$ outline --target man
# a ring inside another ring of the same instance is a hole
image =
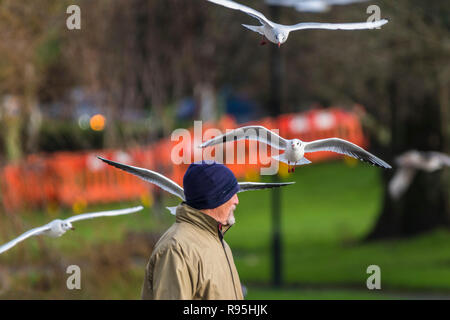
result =
[[[185,174],[183,180],[184,192],[186,201],[178,206],[176,214],[176,221],[164,234],[155,246],[146,269],[146,274],[142,292],[142,299],[212,299],[243,300],[243,295],[238,273],[235,266],[230,248],[223,238],[224,234],[235,223],[234,210],[239,202],[237,194],[239,186],[234,174],[222,164],[201,162],[190,165]]]

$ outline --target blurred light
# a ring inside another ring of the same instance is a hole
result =
[[[144,207],[150,207],[152,206],[154,201],[153,200],[153,195],[151,193],[141,194],[141,202]]]
[[[256,170],[248,170],[245,174],[245,181],[259,182],[260,180],[260,176]]]
[[[90,120],[90,126],[92,130],[96,131],[100,131],[104,130],[105,124],[106,124],[106,120],[104,116],[100,114],[95,114],[97,115],[92,116]]]
[[[319,129],[324,130],[331,129],[335,124],[335,118],[333,114],[329,112],[321,112],[316,116],[315,120],[316,124]]]
[[[72,208],[73,212],[76,214],[80,214],[86,209],[87,205],[87,201],[83,199],[79,198],[73,203]]]
[[[344,159],[345,164],[350,167],[354,167],[358,165],[359,164],[359,160],[356,159],[351,157],[345,156]]]
[[[283,162],[279,162],[279,168],[278,173],[279,177],[283,178],[284,179],[290,176],[290,174],[288,172],[288,166],[287,164]]]
[[[106,165],[99,159],[98,159],[96,154],[89,154],[86,159],[86,165],[89,171],[94,172],[98,171],[105,167]]]
[[[88,114],[83,114],[78,118],[78,122],[79,126],[82,130],[87,130],[89,128],[90,124],[89,125],[90,119],[90,118]]]
[[[297,133],[298,133],[304,132],[310,129],[309,128],[308,120],[306,117],[302,116],[295,116],[290,122],[290,124],[289,124],[292,131],[292,132]]]
[[[132,161],[132,157],[127,153],[122,151],[119,151],[115,153],[115,158],[118,162],[125,163],[125,164],[130,162]]]

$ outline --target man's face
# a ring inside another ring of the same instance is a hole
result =
[[[222,205],[220,207],[216,208],[217,211],[218,221],[225,225],[233,225],[235,222],[234,211],[236,207],[239,202],[237,194],[235,194],[232,198]]]
[[[226,225],[233,225],[235,222],[234,212],[236,208],[236,207],[239,202],[237,194],[236,194],[225,204],[228,204],[228,212],[229,212]]]

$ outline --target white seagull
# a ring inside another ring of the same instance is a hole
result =
[[[127,165],[123,164],[99,157],[97,157],[101,160],[110,165],[132,174],[135,175],[145,181],[149,182],[158,186],[164,190],[178,197],[183,201],[185,201],[184,189],[172,180],[154,171],[142,168]],[[296,183],[295,182],[273,183],[244,182],[238,182],[239,186],[239,192],[279,187],[280,187]],[[176,215],[176,206],[174,207],[166,207],[172,215]]]
[[[232,9],[241,11],[259,20],[262,25],[256,26],[243,24],[243,26],[262,35],[263,36],[263,40],[261,44],[265,44],[264,37],[273,43],[278,44],[279,48],[287,39],[290,32],[305,29],[318,29],[341,30],[349,30],[372,29],[380,27],[388,22],[386,19],[372,22],[348,23],[316,23],[312,22],[300,23],[293,25],[286,25],[278,24],[269,20],[261,13],[249,7],[229,0],[207,0],[210,2]]]
[[[395,159],[398,168],[393,178],[390,180],[388,188],[390,196],[396,200],[400,198],[408,188],[412,181],[418,169],[426,172],[433,172],[444,168],[445,167],[450,167],[450,156],[443,153],[431,151],[429,152],[421,152],[416,150],[412,150],[402,154]]]
[[[294,7],[297,11],[302,12],[310,12],[319,13],[326,12],[330,10],[332,6],[339,5],[346,5],[350,4],[363,2],[367,2],[369,0],[286,0],[280,1],[282,0],[266,0],[266,3],[270,5],[278,5],[283,6]]]
[[[358,146],[345,140],[337,138],[332,138],[317,140],[309,142],[304,142],[298,139],[285,139],[273,132],[262,126],[247,126],[236,129],[207,141],[200,145],[200,148],[203,148],[231,141],[235,141],[245,139],[260,141],[278,149],[286,151],[282,154],[277,156],[273,156],[274,159],[288,164],[288,172],[294,172],[296,165],[302,165],[312,163],[304,157],[305,153],[321,151],[330,151],[349,156],[372,164],[373,165],[385,168],[391,168],[390,165]]]
[[[24,233],[20,236],[1,246],[0,247],[0,254],[8,250],[13,247],[20,242],[25,240],[33,236],[40,235],[44,235],[49,236],[55,238],[60,237],[64,234],[69,230],[74,230],[74,227],[72,225],[73,222],[88,219],[107,216],[114,216],[128,214],[137,212],[142,210],[143,208],[141,205],[136,207],[116,210],[82,214],[74,216],[64,220],[56,219],[43,226],[32,229]]]

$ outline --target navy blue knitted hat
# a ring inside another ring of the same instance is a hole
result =
[[[183,185],[186,202],[189,206],[199,210],[216,208],[223,204],[233,197],[239,190],[239,185],[232,171],[222,164],[214,162],[201,161],[201,162],[192,163],[188,168],[183,179]]]

